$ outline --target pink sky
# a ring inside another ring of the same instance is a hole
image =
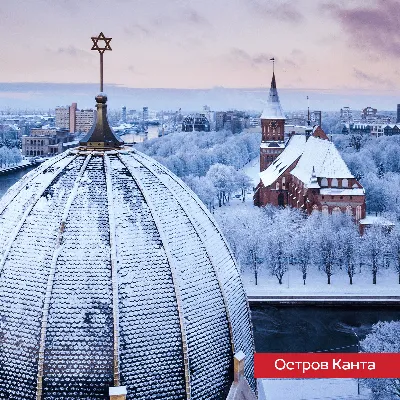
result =
[[[269,86],[271,73],[269,58],[273,56],[277,59],[276,67],[279,88],[400,90],[400,32],[398,20],[400,13],[400,2],[393,0],[334,1],[324,0],[63,0],[2,0],[0,34],[3,39],[0,60],[1,82],[72,82],[77,83],[98,82],[98,54],[90,51],[91,43],[90,37],[102,31],[113,38],[111,44],[113,51],[105,54],[105,82],[135,87],[165,88],[260,87]]]

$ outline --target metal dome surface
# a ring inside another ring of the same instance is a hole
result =
[[[233,352],[242,351],[246,354],[245,376],[255,390],[253,374],[253,341],[249,309],[238,270],[228,246],[213,218],[193,192],[178,178],[157,162],[132,149],[123,149],[98,151],[80,148],[66,152],[49,160],[26,175],[5,194],[0,203],[0,399],[108,399],[108,387],[123,385],[127,387],[127,399],[225,399],[233,379]]]

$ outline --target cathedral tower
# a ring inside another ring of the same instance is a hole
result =
[[[284,134],[285,116],[281,106],[277,89],[275,75],[273,70],[270,92],[267,104],[261,116],[262,140],[260,148],[260,172],[264,170],[281,154],[285,147],[284,140]]]

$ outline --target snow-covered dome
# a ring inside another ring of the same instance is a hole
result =
[[[10,189],[0,201],[0,399],[91,399],[109,399],[109,387],[126,387],[128,399],[225,399],[233,380],[233,354],[242,350],[246,355],[245,376],[255,390],[253,374],[253,341],[249,308],[238,270],[228,246],[213,218],[193,192],[178,178],[154,160],[132,149],[123,147],[122,141],[107,128],[105,96],[97,96],[97,123],[79,147],[52,158],[26,175]]]

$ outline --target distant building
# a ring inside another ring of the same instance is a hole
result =
[[[232,131],[233,133],[237,133],[241,132],[245,128],[250,127],[250,117],[246,113],[242,111],[235,110],[231,111],[215,112],[215,130],[218,131],[223,129]]]
[[[55,123],[58,128],[63,129],[70,129],[70,107],[68,106],[66,107],[56,107],[55,112]]]
[[[84,110],[77,110],[76,113],[75,119],[76,127],[74,131],[75,132],[83,132],[87,133],[90,130],[94,123],[95,118],[95,114],[93,109],[88,109]]]
[[[361,117],[362,119],[366,119],[375,118],[377,114],[377,109],[373,108],[369,106],[362,110]]]
[[[310,114],[311,125],[315,125],[322,126],[322,112],[320,111],[312,111]]]
[[[143,112],[142,114],[143,122],[148,121],[149,117],[149,112],[148,107],[143,107]]]
[[[71,134],[67,129],[38,129],[32,128],[30,136],[22,136],[22,154],[29,157],[42,156],[51,156],[59,154],[68,148],[76,146],[78,143],[75,139],[75,135]]]
[[[94,122],[95,115],[93,109],[79,110],[77,108],[77,103],[72,103],[72,106],[60,107],[55,108],[55,124],[57,128],[62,129],[67,129],[70,133],[81,132],[87,133],[91,128]]]
[[[126,123],[127,121],[127,113],[126,106],[123,106],[122,109],[122,113],[121,117],[122,123]]]
[[[205,114],[200,113],[202,114],[196,114],[185,116],[182,122],[182,131],[186,132],[199,131],[209,132],[210,130],[210,123]]]
[[[400,123],[400,104],[397,104],[397,114],[396,123]]]
[[[340,111],[340,115],[342,122],[351,122],[353,117],[352,112],[352,111],[349,106],[348,108],[347,106],[345,107],[343,107]]]

